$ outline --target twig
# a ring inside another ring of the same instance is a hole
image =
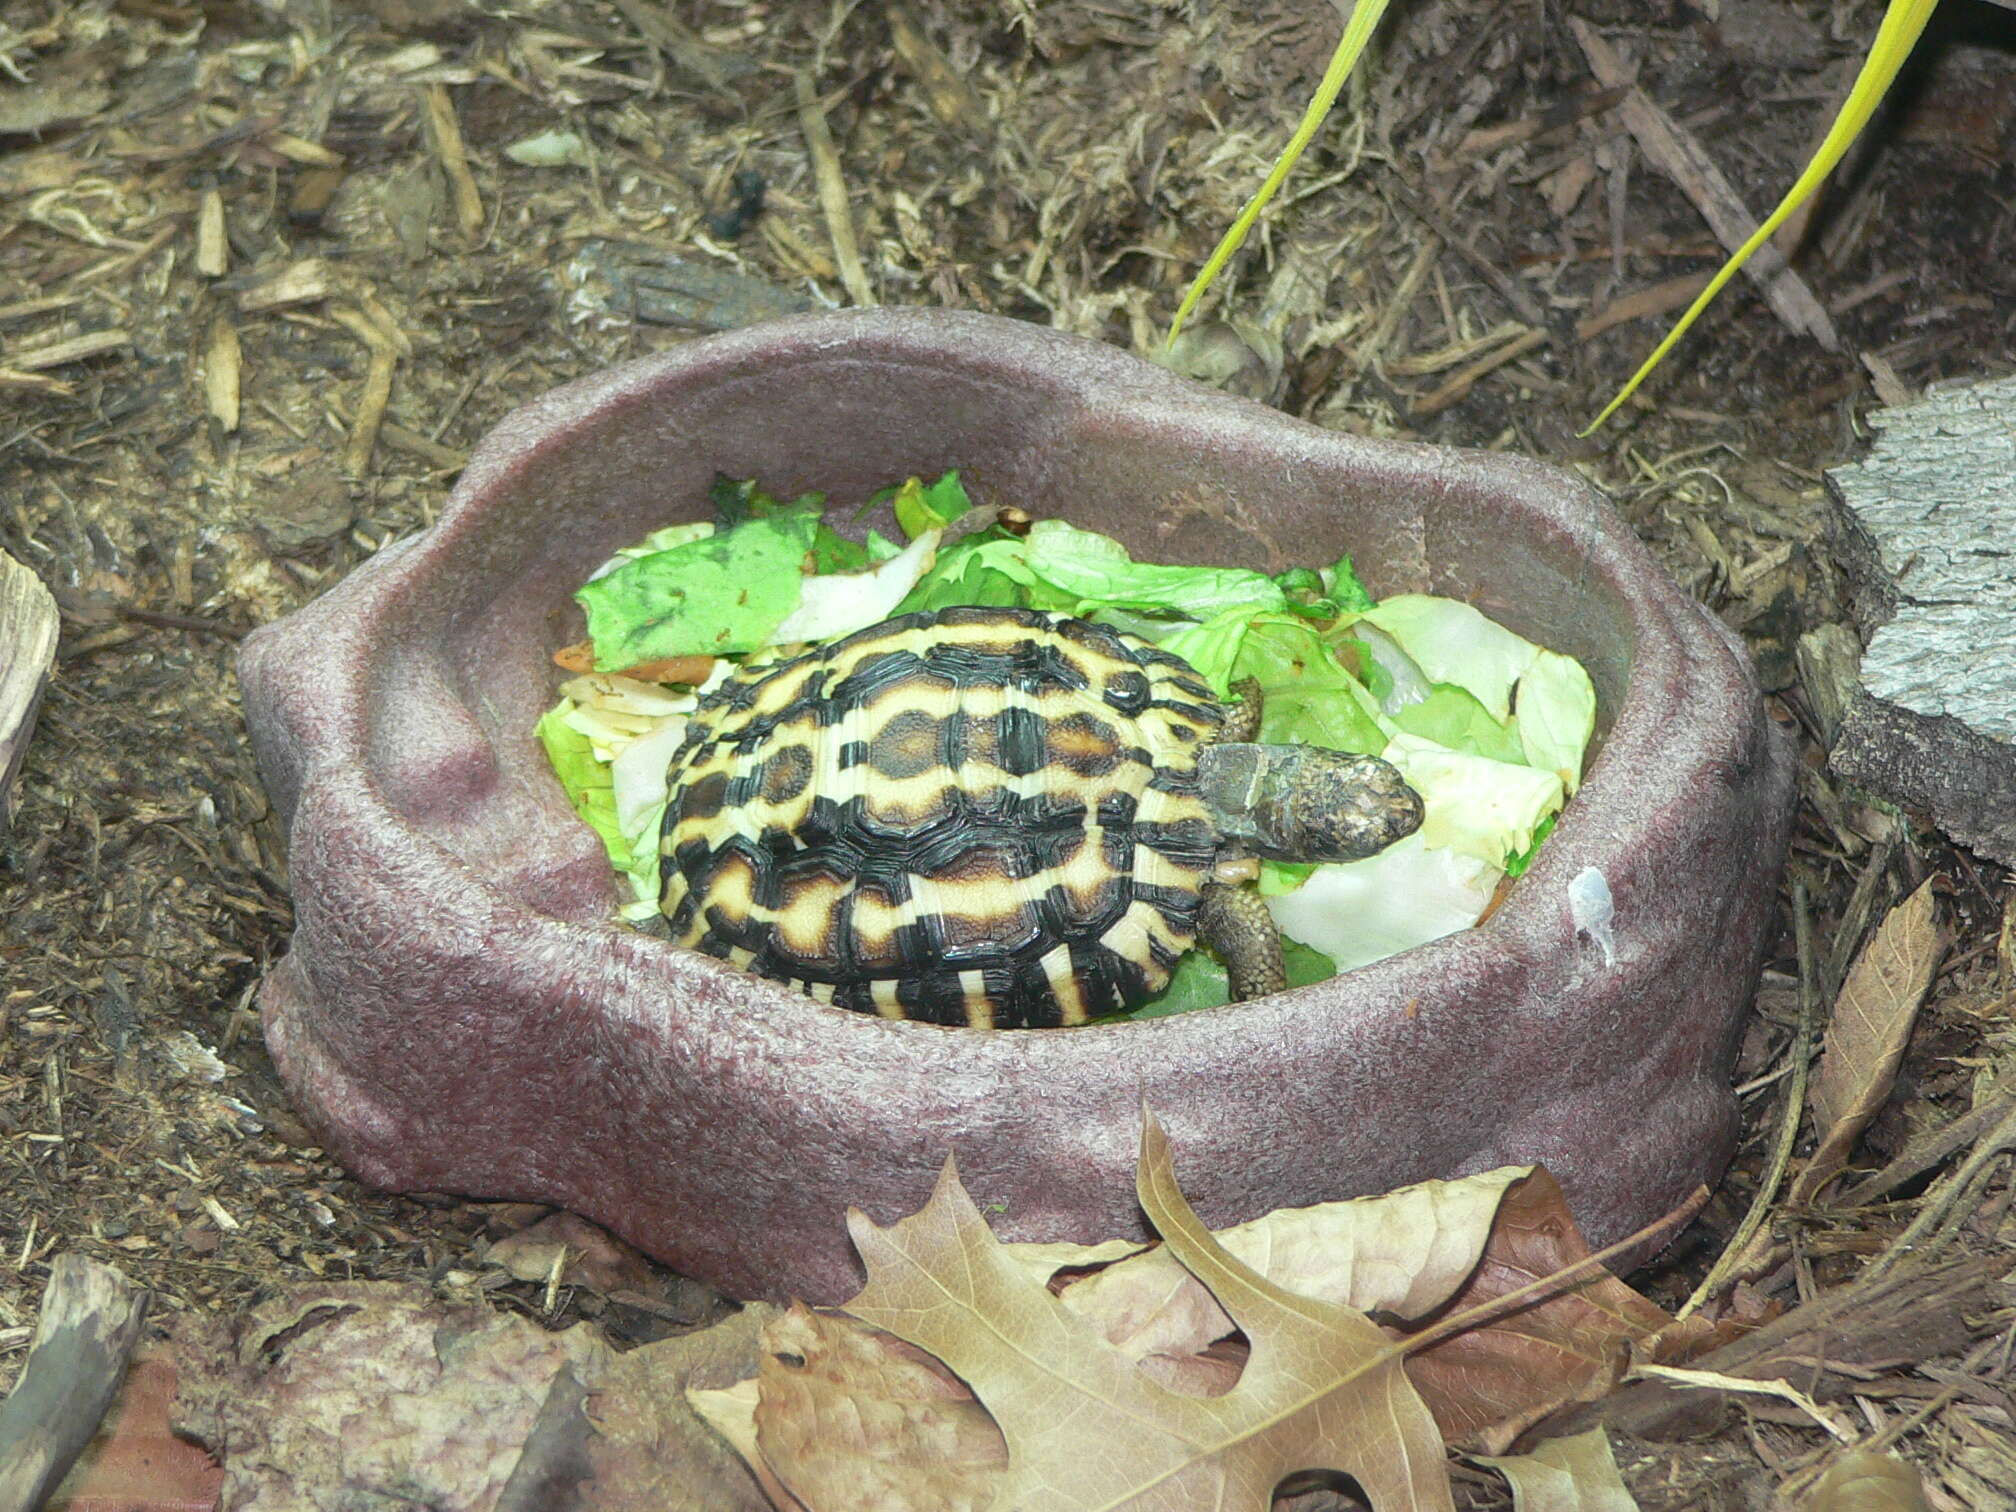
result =
[[[852,221],[845,180],[823,109],[815,93],[809,76],[801,70],[794,77],[798,115],[813,165],[819,200],[843,284],[856,305],[866,307],[876,304],[859,252]]]
[[[1599,82],[1607,87],[1627,87],[1617,110],[1649,161],[1667,175],[1695,205],[1723,245],[1733,253],[1744,244],[1759,223],[1697,139],[1635,86],[1635,73],[1594,27],[1573,16],[1566,19]],[[1791,331],[1811,336],[1830,352],[1839,350],[1840,340],[1830,318],[1810,289],[1773,246],[1760,248],[1743,270],[1759,283],[1772,309]]]
[[[1927,1197],[1909,1225],[1862,1272],[1857,1282],[1883,1275],[1907,1257],[1918,1258],[1933,1248],[1970,1208],[1967,1198],[1986,1177],[1991,1163],[2016,1146],[2016,1106],[2012,1106],[1991,1132],[1977,1144],[1961,1167]]]
[[[121,603],[114,611],[123,619],[159,628],[182,630],[194,633],[211,635],[232,640],[242,639],[247,632],[243,629],[215,620],[197,616],[150,610]]]
[[[1711,1194],[1701,1185],[1674,1209],[1631,1234],[1551,1274],[1543,1276],[1443,1318],[1397,1341],[1406,1353],[1415,1354],[1438,1342],[1565,1294],[1603,1276],[1609,1261],[1678,1231],[1702,1209]]]
[[[1419,219],[1464,259],[1506,302],[1523,322],[1543,332],[1548,330],[1548,315],[1534,296],[1501,270],[1458,233],[1445,217],[1427,202],[1426,198],[1399,179],[1397,175],[1389,175],[1386,188],[1402,207]]]
[[[145,1317],[148,1293],[135,1289],[119,1271],[71,1252],[53,1261],[34,1343],[13,1393],[0,1406],[0,1512],[35,1512],[90,1441],[114,1396]]]
[[[423,92],[426,135],[450,181],[458,225],[465,236],[474,239],[483,229],[485,218],[480,194],[468,162],[454,107],[445,87],[439,83],[428,85]]]
[[[1459,371],[1436,389],[1408,407],[1411,417],[1427,417],[1465,398],[1478,379],[1544,344],[1549,340],[1549,333],[1543,329],[1528,328],[1499,348]]]
[[[1835,1200],[1836,1205],[1849,1209],[1867,1204],[1938,1165],[1957,1150],[1970,1145],[2016,1110],[2016,1069],[2006,1070],[1991,1097],[1925,1138],[1912,1142],[1900,1155]]]
[[[1808,899],[1803,883],[1795,883],[1793,905],[1800,979],[1798,1027],[1791,1053],[1791,1077],[1766,1173],[1740,1226],[1710,1271],[1675,1315],[1677,1321],[1692,1314],[1739,1268],[1749,1269],[1755,1262],[1747,1252],[1766,1221],[1791,1160],[1806,1099],[1812,1046],[1818,1015],[1818,981]]]

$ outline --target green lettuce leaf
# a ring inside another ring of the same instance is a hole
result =
[[[572,700],[564,700],[540,718],[535,730],[576,813],[600,836],[613,867],[620,872],[629,872],[634,864],[631,849],[618,821],[612,776],[609,767],[595,758],[589,737],[566,724],[565,717],[574,707]]]
[[[786,513],[808,514],[817,517],[823,512],[826,496],[820,492],[808,492],[786,501],[768,493],[753,479],[738,480],[718,473],[709,489],[710,500],[714,505],[722,529],[731,528],[748,520],[767,518]]]
[[[1263,703],[1259,740],[1270,743],[1307,743],[1350,752],[1377,753],[1387,743],[1366,690],[1348,672],[1319,633],[1309,623],[1289,613],[1231,610],[1164,640],[1163,648],[1187,660],[1222,697],[1248,676],[1259,681]]]
[[[1362,612],[1373,607],[1375,602],[1357,575],[1350,555],[1345,554],[1324,574],[1326,592],[1344,612]]]
[[[918,477],[911,477],[896,489],[891,502],[896,521],[908,538],[914,540],[928,530],[944,528],[959,519],[973,507],[956,470],[951,470],[933,483],[926,485]]]
[[[1596,700],[1593,684],[1582,664],[1567,656],[1544,650],[1519,682],[1516,693],[1514,727],[1527,765],[1559,775],[1570,795],[1579,787],[1585,751],[1594,731]]]
[[[1161,1017],[1229,1003],[1231,999],[1226,968],[1213,954],[1201,948],[1191,950],[1179,959],[1168,986],[1156,997],[1127,1013],[1108,1016],[1114,1020],[1135,1020]],[[1281,940],[1284,969],[1289,989],[1310,985],[1337,974],[1336,964],[1324,953],[1286,937]]]
[[[1488,711],[1478,699],[1467,690],[1453,683],[1436,684],[1426,699],[1400,708],[1389,717],[1403,731],[1459,751],[1497,761],[1523,764],[1526,759],[1518,736]]]
[[[744,520],[729,530],[630,561],[575,594],[586,610],[598,670],[618,671],[647,661],[693,654],[720,655],[759,649],[800,600],[803,564],[819,528],[818,516],[799,508]]]
[[[1509,718],[1512,688],[1542,653],[1539,647],[1497,624],[1472,606],[1458,600],[1415,594],[1385,598],[1360,616],[1392,637],[1433,683],[1452,683],[1467,689],[1499,721]]]
[[[937,561],[894,611],[901,614],[965,605],[1037,608],[1047,610],[1076,610],[1077,599],[1043,582],[1030,567],[1026,542],[996,527],[967,536],[939,554]]]
[[[1527,848],[1508,857],[1505,866],[1505,875],[1515,879],[1524,875],[1533,863],[1540,848],[1556,827],[1559,817],[1557,813],[1548,815],[1534,829],[1532,842]]]
[[[1076,599],[1081,610],[1109,606],[1173,614],[1202,620],[1240,606],[1253,610],[1280,610],[1286,605],[1282,589],[1265,575],[1247,569],[1170,566],[1133,562],[1123,545],[1112,538],[1056,520],[1042,520],[1033,525],[1026,539],[1028,568],[1039,578]]]

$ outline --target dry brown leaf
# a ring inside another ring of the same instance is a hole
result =
[[[1600,1397],[1618,1381],[1634,1349],[1661,1361],[1685,1358],[1723,1342],[1726,1333],[1703,1321],[1677,1325],[1665,1311],[1607,1272],[1599,1270],[1593,1280],[1431,1345],[1409,1357],[1406,1368],[1450,1440],[1501,1451],[1526,1430],[1563,1406]],[[1475,1307],[1585,1261],[1591,1252],[1569,1212],[1558,1183],[1543,1167],[1507,1192],[1479,1265],[1442,1312],[1446,1316]]]
[[[239,1512],[285,1512],[364,1505],[375,1494],[388,1505],[424,1505],[442,1512],[490,1508],[510,1478],[554,1377],[564,1369],[586,1379],[601,1369],[607,1350],[583,1328],[552,1334],[523,1318],[439,1303],[424,1286],[334,1282],[282,1294],[236,1318],[191,1322],[178,1331],[176,1352],[181,1387],[175,1426],[219,1452],[225,1467],[224,1504]]]
[[[784,1482],[801,1503],[811,1508],[928,1507],[950,1512],[979,1512],[991,1505],[1009,1456],[1002,1432],[966,1386],[926,1353],[846,1318],[818,1314],[800,1306],[783,1315],[765,1333],[755,1426],[769,1465],[792,1467]]]
[[[1008,1446],[1008,1464],[983,1483],[969,1455],[966,1495],[1026,1512],[1091,1512],[1091,1508],[1266,1510],[1276,1483],[1299,1469],[1327,1469],[1354,1476],[1380,1512],[1452,1506],[1441,1441],[1432,1418],[1398,1367],[1398,1347],[1360,1312],[1294,1295],[1250,1271],[1214,1240],[1180,1197],[1165,1136],[1151,1118],[1145,1122],[1137,1188],[1140,1202],[1175,1257],[1206,1284],[1251,1343],[1251,1357],[1232,1391],[1204,1398],[1169,1391],[1072,1313],[989,1230],[949,1164],[925,1210],[884,1230],[853,1213],[849,1224],[870,1280],[848,1311],[928,1352],[978,1393]],[[882,1459],[849,1480],[841,1466],[812,1467],[790,1458],[791,1446],[830,1444],[831,1422],[802,1408],[790,1428],[763,1425],[763,1407],[751,1408],[756,1452],[799,1498],[816,1485],[827,1500],[802,1502],[816,1511],[861,1505],[893,1484]],[[933,1400],[926,1411],[882,1418],[890,1433],[860,1438],[926,1461],[919,1440],[946,1431],[946,1402]],[[927,1499],[877,1502],[889,1509],[957,1506],[936,1486]],[[954,1430],[954,1443],[977,1443],[970,1432]]]
[[[1924,1512],[1928,1505],[1922,1479],[1916,1467],[1886,1454],[1857,1449],[1838,1460],[1819,1481],[1806,1505],[1808,1512]]]
[[[521,1282],[547,1282],[558,1263],[562,1286],[585,1286],[604,1294],[627,1290],[648,1293],[653,1287],[657,1276],[649,1261],[630,1245],[580,1216],[564,1210],[546,1215],[528,1227],[495,1241],[484,1255],[485,1263],[502,1268]]]
[[[746,1465],[694,1414],[686,1391],[728,1386],[759,1367],[762,1330],[777,1316],[776,1308],[754,1303],[717,1325],[643,1346],[614,1357],[593,1383],[587,1411],[595,1431],[586,1448],[594,1479],[580,1494],[573,1512],[762,1512],[767,1502]]]
[[[1930,880],[1889,912],[1858,956],[1839,993],[1829,1023],[1811,1100],[1820,1142],[1794,1184],[1790,1199],[1795,1204],[1808,1203],[1843,1167],[1857,1139],[1888,1098],[1913,1025],[1945,946],[1936,924]]]
[[[1507,1167],[1455,1181],[1421,1183],[1378,1196],[1272,1213],[1216,1233],[1215,1239],[1240,1263],[1298,1296],[1405,1319],[1420,1318],[1443,1304],[1476,1269],[1505,1193],[1534,1168]],[[1071,1284],[1060,1293],[1064,1306],[1093,1322],[1111,1344],[1137,1359],[1152,1355],[1190,1356],[1232,1331],[1232,1321],[1211,1293],[1164,1246],[1131,1256]]]
[[[1515,1512],[1638,1512],[1637,1505],[1618,1472],[1605,1431],[1599,1427],[1575,1436],[1545,1441],[1529,1455],[1502,1457],[1477,1456],[1477,1461],[1498,1471],[1512,1487]]]

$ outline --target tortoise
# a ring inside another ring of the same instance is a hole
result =
[[[1419,827],[1422,802],[1388,762],[1309,746],[1257,745],[1258,687],[1227,709],[1188,662],[1132,634],[1065,614],[1010,607],[963,607],[902,615],[767,666],[743,666],[702,699],[669,766],[660,901],[674,941],[844,1008],[950,1025],[1002,1028],[1068,1026],[1133,1007],[1165,988],[1177,960],[1200,936],[1226,960],[1234,997],[1252,997],[1284,986],[1279,939],[1258,893],[1225,880],[1258,857],[1313,861],[1364,858]]]

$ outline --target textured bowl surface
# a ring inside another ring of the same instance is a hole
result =
[[[386,549],[320,600],[247,639],[240,670],[260,767],[288,825],[297,931],[261,993],[267,1039],[303,1114],[355,1175],[380,1186],[545,1201],[585,1213],[677,1267],[740,1295],[842,1300],[860,1274],[842,1220],[850,1204],[886,1223],[922,1205],[947,1151],[1005,1238],[1090,1241],[1144,1232],[1131,1181],[1143,1102],[1168,1125],[1184,1190],[1212,1224],[1507,1163],[1546,1162],[1596,1243],[1628,1234],[1723,1168],[1736,1126],[1728,1079],[1739,1022],[1754,982],[1790,817],[1790,746],[1766,720],[1741,646],[1667,578],[1600,497],[1565,473],[1513,457],[1352,438],[1197,388],[1115,350],[1003,318],[890,310],[799,318],[705,340],[562,388],[506,417],[478,450],[433,529]],[[849,499],[896,479],[958,466],[979,496],[1113,533],[1146,559],[1280,568],[1352,554],[1375,595],[1418,589],[1457,596],[1590,668],[1604,715],[1588,780],[1534,866],[1487,924],[1308,989],[1170,1019],[1074,1030],[995,1033],[893,1022],[837,1011],[607,922],[618,894],[596,838],[575,819],[531,731],[553,694],[552,650],[581,634],[571,592],[611,550],[671,521],[702,517],[716,472]],[[1615,908],[1608,942],[1577,930],[1568,883],[1597,868]]]

